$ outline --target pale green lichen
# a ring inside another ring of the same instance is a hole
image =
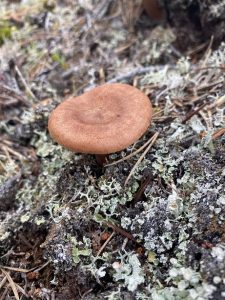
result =
[[[128,254],[130,255],[125,254],[120,256],[120,263],[114,263],[113,266],[116,272],[114,275],[114,280],[118,281],[122,280],[127,287],[129,291],[134,292],[137,288],[139,284],[144,283],[145,279],[144,278],[143,272],[141,268],[141,265],[136,254]]]
[[[71,238],[72,244],[73,242],[72,255],[73,263],[76,264],[78,264],[80,261],[80,256],[85,256],[89,257],[91,253],[91,250],[87,248],[82,249],[79,247],[90,247],[90,241],[87,243],[88,240],[86,239],[85,238],[84,243],[78,242],[77,241],[75,238]]]

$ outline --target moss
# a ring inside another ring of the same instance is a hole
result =
[[[8,21],[1,21],[0,24],[0,46],[4,43],[6,39],[8,39],[12,38],[12,35],[13,33],[16,29],[15,25],[10,24]]]
[[[53,61],[59,63],[62,67],[63,68],[65,69],[69,66],[67,66],[65,58],[58,52],[56,52],[52,54],[51,57]]]

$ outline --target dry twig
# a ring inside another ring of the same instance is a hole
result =
[[[137,240],[128,232],[124,230],[116,225],[108,222],[104,223],[109,227],[113,229],[116,232],[129,239],[130,240],[134,241],[135,243],[139,244]]]
[[[203,104],[198,108],[197,109],[192,111],[188,113],[186,117],[182,120],[183,125],[184,124],[196,114],[201,110],[208,104],[206,103]]]
[[[136,76],[142,75],[151,72],[155,72],[165,68],[165,65],[157,65],[157,66],[139,67],[125,74],[117,76],[112,79],[107,81],[107,83],[114,83],[119,82],[124,80],[127,81]]]

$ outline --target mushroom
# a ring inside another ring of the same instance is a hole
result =
[[[149,127],[152,115],[152,107],[148,97],[142,92],[136,88],[127,84],[115,83],[113,84],[105,84],[95,88],[79,96],[69,98],[56,107],[50,115],[48,125],[49,132],[53,139],[66,148],[79,153],[84,153],[95,154],[98,163],[103,165],[105,161],[106,155],[124,149],[139,139]]]

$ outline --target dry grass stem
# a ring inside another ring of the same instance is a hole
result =
[[[225,128],[222,128],[217,131],[212,135],[212,139],[214,140],[222,136],[225,132]]]
[[[153,135],[148,141],[143,144],[145,145],[143,145],[139,148],[133,152],[126,156],[118,160],[105,165],[105,167],[106,167],[118,164],[119,163],[127,160],[141,152],[141,151],[147,147],[152,140],[153,139]]]
[[[15,283],[12,279],[9,273],[6,271],[2,269],[1,268],[2,273],[6,276],[11,288],[12,288],[12,290],[16,299],[16,300],[20,300],[19,293],[18,295],[17,287]]]
[[[113,237],[115,234],[114,230],[111,234],[101,247],[98,252],[96,256],[97,259],[101,254],[107,245]]]
[[[36,100],[36,98],[32,91],[31,90],[31,89],[23,76],[17,65],[15,65],[15,70],[24,86],[26,90],[33,99]]]
[[[138,160],[131,170],[128,176],[125,181],[125,185],[124,183],[125,187],[138,166],[144,158],[145,156],[151,148],[157,139],[159,135],[159,132],[156,132],[153,136],[151,142],[143,153]]]
[[[1,289],[5,284],[7,280],[7,278],[8,277],[4,276],[0,283],[0,291]]]

